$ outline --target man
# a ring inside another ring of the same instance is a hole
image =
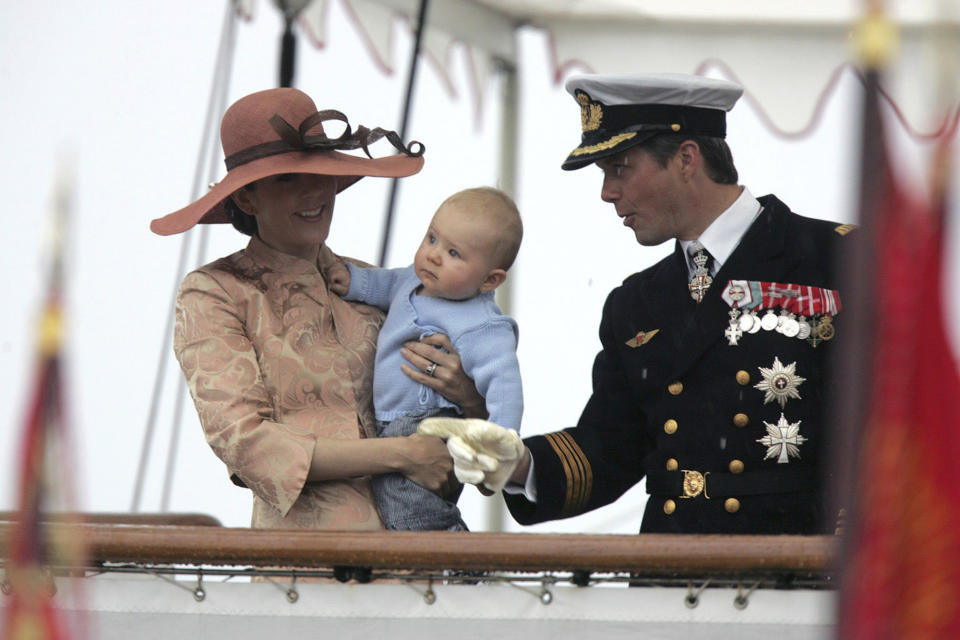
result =
[[[852,227],[798,216],[771,194],[757,199],[740,184],[725,137],[725,117],[743,91],[734,83],[695,76],[650,74],[621,76],[600,75],[572,77],[565,86],[581,106],[582,140],[562,165],[569,171],[595,163],[603,170],[602,200],[610,203],[643,246],[675,240],[674,254],[628,279],[607,297],[600,328],[602,347],[593,367],[593,393],[576,427],[524,440],[526,449],[506,489],[506,501],[514,518],[523,525],[573,516],[607,504],[645,477],[648,499],[641,532],[684,533],[819,533],[835,524],[823,514],[819,493],[823,440],[828,426],[824,421],[825,371],[840,305],[832,256]]]

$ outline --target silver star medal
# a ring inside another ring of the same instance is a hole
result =
[[[756,441],[766,446],[767,450],[764,460],[776,457],[779,465],[788,463],[790,457],[800,458],[799,446],[806,442],[807,438],[799,434],[800,421],[790,424],[782,413],[777,424],[771,424],[764,421],[768,434]]]
[[[802,399],[797,388],[807,379],[796,375],[796,361],[784,367],[776,356],[771,368],[758,367],[763,379],[753,387],[765,392],[764,405],[776,399],[782,409],[789,398]]]

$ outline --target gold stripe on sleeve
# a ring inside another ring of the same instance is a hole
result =
[[[577,466],[580,470],[582,481],[579,487],[579,495],[575,496],[575,506],[578,511],[582,511],[589,499],[592,489],[592,481],[593,477],[592,468],[589,461],[573,437],[568,432],[564,431],[557,434],[565,440],[570,451]]]
[[[589,462],[577,443],[568,433],[562,431],[549,434],[545,436],[561,462],[566,478],[566,492],[564,504],[560,514],[571,515],[582,511],[590,495],[592,487],[592,472]]]

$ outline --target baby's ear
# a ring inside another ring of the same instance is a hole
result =
[[[505,281],[507,274],[505,270],[501,269],[492,269],[484,279],[480,287],[480,292],[485,293],[493,290],[500,286]]]

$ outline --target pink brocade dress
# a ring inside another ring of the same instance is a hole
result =
[[[375,508],[367,478],[307,483],[307,475],[318,438],[353,439],[376,436],[372,406],[372,375],[377,336],[384,314],[364,304],[346,302],[329,291],[321,270],[337,258],[325,245],[316,264],[273,250],[254,236],[245,249],[187,274],[177,296],[174,348],[198,412],[208,443],[228,468],[232,480],[254,492],[252,527],[370,530],[383,528]]]

